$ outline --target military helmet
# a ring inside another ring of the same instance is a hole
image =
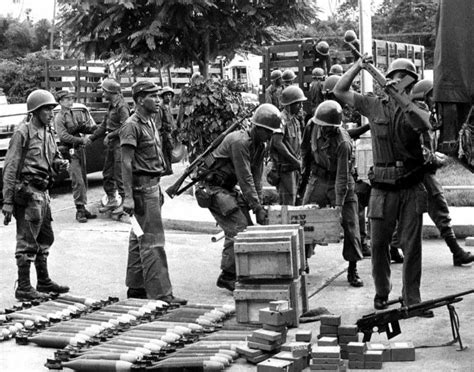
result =
[[[342,122],[342,118],[343,112],[341,105],[337,102],[333,100],[328,100],[323,102],[318,106],[312,119],[311,120],[316,124],[323,126],[340,126]]]
[[[274,81],[282,77],[282,72],[279,70],[275,70],[271,72],[270,76],[270,80],[273,81]]]
[[[273,105],[268,103],[264,103],[259,106],[254,113],[250,121],[255,125],[272,131],[273,132],[278,131],[281,127],[281,113],[279,109]]]
[[[107,78],[102,82],[101,87],[105,92],[106,92],[114,94],[120,93],[120,85],[115,79]]]
[[[41,89],[37,89],[30,93],[27,98],[27,112],[30,113],[46,105],[50,106],[54,106],[58,105],[52,93],[46,90]]]
[[[312,77],[315,78],[323,78],[325,74],[324,70],[322,68],[318,67],[317,67],[312,70]]]
[[[173,97],[175,94],[174,90],[170,87],[169,86],[165,86],[162,90],[159,95],[162,97],[164,97],[162,96],[168,93],[171,93]]]
[[[321,41],[317,43],[315,49],[319,54],[325,56],[329,54],[329,44],[325,41]]]
[[[282,92],[280,101],[283,106],[291,105],[292,104],[296,102],[302,102],[307,100],[307,99],[302,90],[302,89],[295,85],[293,85],[285,88]]]
[[[400,71],[406,73],[410,75],[416,79],[418,79],[418,77],[414,63],[410,60],[405,58],[398,58],[393,61],[390,65],[388,72],[386,73],[386,77],[390,79],[392,78],[395,73]]]
[[[343,72],[343,67],[339,64],[335,64],[331,66],[329,73],[329,75],[337,75],[341,76],[342,75],[344,71]]]
[[[334,88],[337,83],[341,78],[339,75],[331,75],[333,76],[329,76],[325,81],[323,85],[322,92],[326,94],[331,93],[333,92]]]
[[[293,71],[288,69],[289,70],[285,70],[282,74],[282,81],[287,82],[291,82],[295,80],[296,79],[296,75]]]
[[[414,85],[414,86],[412,90],[411,95],[412,100],[425,100],[428,95],[433,91],[433,81],[428,79],[424,79],[419,81]]]

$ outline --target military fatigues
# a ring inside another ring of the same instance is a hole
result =
[[[161,136],[163,153],[165,161],[166,169],[164,175],[172,174],[172,152],[174,145],[174,140],[173,135],[177,128],[175,121],[168,105],[161,105],[160,109],[156,117],[156,121],[159,132]]]
[[[298,188],[301,176],[300,166],[298,162],[301,158],[301,124],[299,115],[291,115],[285,108],[281,114],[282,121],[283,139],[283,143],[294,158],[294,163],[290,163],[279,154],[274,145],[275,136],[281,136],[280,132],[273,135],[270,144],[270,150],[273,166],[277,171],[279,175],[279,184],[276,186],[279,193],[280,205],[295,205],[297,196]]]
[[[73,198],[76,206],[85,206],[87,203],[87,188],[86,179],[87,175],[85,151],[81,134],[90,133],[95,128],[77,122],[73,114],[71,109],[61,108],[60,112],[57,113],[54,120],[57,133],[60,140],[60,146],[64,149],[63,156],[70,160],[69,174],[72,182],[72,186]]]
[[[48,188],[52,181],[53,173],[53,166],[55,159],[60,157],[53,135],[48,127],[37,128],[31,123],[21,125],[11,138],[8,151],[5,160],[3,175],[3,188],[4,204],[14,204],[14,215],[16,220],[17,240],[15,255],[18,266],[22,266],[28,261],[32,262],[48,256],[50,247],[54,241],[54,236],[51,223],[52,219]],[[22,201],[15,197],[15,188],[17,184],[17,175],[21,160],[23,151],[27,151],[23,165],[19,173],[19,179],[25,186],[25,191],[28,197]],[[28,148],[24,148],[29,138]]]
[[[255,210],[261,206],[262,187],[261,182],[263,168],[264,148],[263,144],[256,146],[255,141],[252,137],[252,132],[243,130],[229,133],[213,153],[215,164],[211,167],[211,171],[199,187],[207,189],[208,194],[212,195],[208,208],[225,234],[224,248],[222,254],[221,269],[230,278],[235,277],[234,237],[252,223],[249,214],[249,209]],[[240,188],[240,192],[234,187],[238,184]]]
[[[313,158],[309,182],[303,200],[303,204],[317,204],[321,207],[328,206],[342,206],[342,224],[344,231],[343,256],[346,261],[353,262],[362,259],[357,206],[357,197],[354,191],[355,184],[352,174],[352,166],[351,162],[352,152],[351,140],[345,128],[339,127],[336,136],[325,138],[321,135],[320,126],[313,124],[311,134],[311,151]]]
[[[381,300],[387,300],[391,289],[391,277],[389,245],[396,227],[405,257],[403,265],[403,285],[402,294],[406,304],[410,305],[420,302],[422,222],[422,214],[426,211],[427,199],[426,190],[422,183],[423,175],[423,158],[420,137],[412,128],[407,121],[403,112],[393,101],[368,95],[356,95],[354,107],[363,115],[369,118],[372,134],[372,142],[374,166],[373,173],[370,177],[372,184],[368,212],[371,224],[372,270],[377,298]]]
[[[163,198],[160,187],[160,177],[165,169],[164,159],[161,149],[159,134],[154,122],[135,112],[125,123],[120,130],[120,146],[132,146],[135,150],[132,162],[133,186],[132,184],[133,195],[125,195],[126,198],[133,197],[135,206],[134,214],[145,235],[138,238],[132,230],[129,239],[129,248],[126,279],[126,286],[132,289],[145,289],[148,299],[158,299],[172,295],[172,288],[169,276],[167,259],[164,247],[165,239],[161,213]]]
[[[315,113],[314,112],[320,103],[324,101],[323,92],[322,94],[323,81],[319,80],[313,80],[310,85],[309,90],[309,100],[311,109],[311,113]]]
[[[265,91],[265,103],[269,103],[274,105],[275,107],[280,108],[281,106],[280,99],[281,101],[281,95],[283,88],[284,87],[275,87],[272,83]]]
[[[128,118],[130,114],[128,105],[121,96],[116,103],[109,105],[107,114],[103,121],[95,132],[91,135],[90,139],[93,141],[98,138],[102,137],[106,134],[108,134],[110,138],[110,142],[106,147],[106,153],[103,170],[103,186],[106,193],[109,197],[114,196],[117,189],[122,198],[124,194],[123,183],[121,173],[121,155],[119,135],[119,130],[120,128]]]

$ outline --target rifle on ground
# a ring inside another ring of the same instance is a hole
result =
[[[192,178],[191,182],[182,187],[181,187],[187,177],[193,174],[194,171],[203,165],[211,166],[214,162],[214,158],[211,153],[216,149],[226,136],[238,128],[244,120],[248,118],[258,106],[256,106],[249,111],[246,115],[236,122],[234,123],[217,137],[207,148],[204,152],[197,157],[185,170],[181,176],[177,179],[175,183],[168,187],[165,191],[171,198],[182,193],[191,187],[203,177]]]
[[[408,74],[396,84],[388,84],[384,75],[371,63],[365,63],[364,68],[384,90],[387,94],[393,98],[401,108],[406,115],[407,113],[409,120],[412,116],[410,123],[413,128],[421,132],[431,129],[429,122],[429,114],[422,110],[416,105],[412,101],[409,96],[405,93],[405,89],[416,81],[414,77]],[[350,48],[355,57],[364,60],[364,56],[359,52],[359,43],[353,30],[347,30],[344,36],[344,41]]]
[[[452,332],[453,336],[453,342],[458,341],[461,349],[464,350],[459,331],[459,318],[453,305],[452,304],[463,300],[462,296],[474,293],[474,288],[467,291],[435,299],[426,301],[414,305],[404,306],[402,298],[387,303],[392,304],[400,302],[402,306],[396,309],[389,309],[375,312],[364,316],[356,322],[359,332],[364,333],[363,342],[369,342],[375,327],[379,333],[386,333],[389,340],[401,333],[399,320],[419,316],[427,310],[443,306],[447,306],[449,312]]]

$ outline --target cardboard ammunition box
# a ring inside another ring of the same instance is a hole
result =
[[[320,339],[325,337],[336,338],[337,340],[338,336],[336,333],[332,333],[322,334],[321,333],[317,335],[317,339],[320,340]]]
[[[282,339],[282,335],[280,332],[276,332],[263,329],[259,329],[252,332],[252,336],[260,339],[267,340],[271,342],[278,341]]]
[[[317,345],[320,346],[336,346],[338,345],[338,341],[337,337],[322,337],[317,341]]]
[[[312,359],[310,362],[309,368],[310,366],[310,370],[314,370],[318,371],[318,370],[322,371],[331,370],[338,370],[339,368],[339,364],[322,364],[314,363]]]
[[[350,360],[349,361],[348,365],[349,369],[363,369],[365,368],[365,364],[364,361],[360,361]]]
[[[298,330],[295,335],[295,339],[296,341],[307,342],[311,342],[312,336],[312,331],[310,330]]]
[[[293,363],[293,369],[295,372],[299,372],[304,370],[307,366],[307,360],[305,356],[295,357],[292,352],[285,351],[281,351],[273,356],[273,358],[285,360],[290,361]]]
[[[369,342],[365,344],[367,345],[367,351],[382,351],[382,361],[385,362],[391,361],[391,358],[390,345],[386,345],[381,343]]]
[[[336,328],[336,334],[341,323],[341,317],[340,315],[324,314],[322,316],[321,314],[320,320],[321,324],[329,326],[335,326]]]
[[[415,359],[415,350],[414,346],[412,342],[392,342],[394,343],[390,343],[391,349],[391,361],[414,361]]]
[[[311,361],[315,364],[334,364],[339,365],[340,363],[340,358],[312,358]]]
[[[338,346],[319,346],[313,345],[311,351],[311,357],[314,358],[340,358],[340,347]]]
[[[289,233],[292,236],[296,234],[297,235],[296,244],[297,253],[296,254],[296,265],[299,269],[299,273],[301,274],[304,272],[306,259],[305,252],[305,243],[304,232],[303,227],[297,224],[278,224],[274,225],[266,225],[264,226],[260,225],[248,226],[244,232],[240,233],[241,238],[250,237],[257,237],[268,236],[272,237],[282,235],[287,237]]]
[[[298,224],[303,226],[304,234],[305,244],[322,244],[340,242],[343,232],[339,217],[339,213],[334,208],[320,208],[316,205],[292,206],[277,206],[269,206],[268,211],[268,222],[270,225],[277,224]]]
[[[340,325],[338,328],[338,335],[358,335],[358,327],[355,325]]]
[[[339,345],[340,344],[347,344],[350,342],[358,342],[359,340],[359,338],[357,334],[355,335],[342,335],[338,336]]]
[[[278,346],[281,345],[282,341],[281,338],[277,340],[273,341],[271,341],[257,337],[252,335],[247,337],[247,341],[250,342],[268,345],[274,345]]]
[[[292,370],[292,362],[290,361],[279,359],[274,358],[270,358],[258,364],[257,365],[257,372],[291,372]]]
[[[257,364],[271,357],[271,354],[267,353],[261,353],[263,354],[253,357],[245,357],[245,358],[248,362],[253,364]]]
[[[290,352],[296,357],[305,357],[309,356],[311,345],[310,343],[304,342],[288,342],[281,345],[281,350]]]
[[[325,335],[329,334],[338,336],[337,335],[338,326],[334,325],[328,325],[320,323],[320,334]]]
[[[273,311],[278,311],[287,310],[289,309],[289,305],[288,301],[280,300],[276,300],[278,301],[270,301],[269,304],[269,309]]]
[[[348,353],[348,357],[349,361],[353,360],[358,361],[364,361],[364,354],[354,353],[350,353],[352,352]]]
[[[291,309],[282,311],[272,311],[268,308],[264,308],[259,310],[259,322],[263,324],[279,326],[297,326],[299,320],[297,318],[295,310]]]
[[[347,345],[347,351],[350,353],[357,353],[362,354],[366,351],[367,347],[365,343],[363,342],[349,342]]]
[[[370,361],[379,362],[383,362],[383,351],[381,350],[366,350],[364,354],[364,361],[368,362]]]
[[[279,343],[269,344],[265,344],[257,342],[248,341],[247,343],[249,348],[258,349],[266,351],[278,351],[282,350],[280,348],[281,345]]]
[[[364,364],[364,368],[367,369],[382,369],[383,365],[384,364],[380,361],[365,361]]]
[[[236,352],[246,357],[253,358],[254,358],[263,354],[265,353],[262,350],[258,349],[254,349],[250,348],[247,346],[240,345],[236,347]]]
[[[346,350],[342,350],[341,348],[341,359],[345,359],[345,360],[349,359],[349,354]]]
[[[254,323],[258,324],[265,323],[279,326],[287,324],[295,326],[299,325],[299,318],[308,306],[308,301],[306,289],[302,287],[302,280],[300,276],[299,278],[292,280],[281,281],[264,284],[248,284],[237,282],[234,292],[234,298],[236,305],[236,316],[237,322],[244,323]],[[275,300],[285,300],[289,302],[292,311],[280,312],[286,316],[292,316],[290,323],[284,322],[262,322],[259,318],[259,309],[268,308],[269,302]]]

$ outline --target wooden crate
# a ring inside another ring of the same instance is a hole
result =
[[[333,208],[320,208],[316,205],[292,206],[283,206],[275,205],[268,208],[268,222],[270,225],[279,224],[299,224],[303,226],[304,232],[305,244],[323,244],[339,242],[343,236],[343,231],[340,220],[338,211]]]
[[[306,288],[303,288],[303,281],[301,276],[295,279],[262,284],[249,284],[237,282],[234,292],[234,296],[236,307],[236,318],[238,323],[250,323],[259,324],[259,310],[268,307],[270,301],[281,300],[289,301],[290,305],[295,311],[296,316],[295,321],[295,327],[299,324],[299,318],[308,308],[308,301]]]

